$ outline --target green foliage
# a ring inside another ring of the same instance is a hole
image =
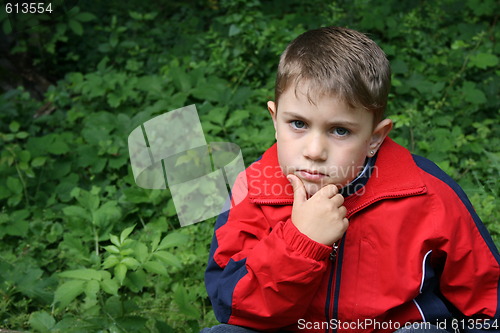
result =
[[[167,4],[147,1],[93,1],[63,10],[64,15],[17,15],[13,20],[1,11],[0,22],[10,49],[9,56],[30,59],[34,67],[53,81],[41,102],[31,97],[29,84],[0,94],[0,327],[39,332],[157,332],[194,332],[216,323],[202,282],[212,233],[213,220],[180,229],[170,192],[137,188],[129,164],[127,137],[132,130],[152,117],[185,105],[196,103],[207,141],[229,141],[240,145],[247,165],[257,158],[274,140],[274,130],[264,102],[273,98],[274,76],[279,55],[290,40],[307,29],[333,24],[348,26],[367,33],[381,45],[391,60],[394,80],[387,114],[396,122],[392,137],[418,154],[431,158],[462,185],[496,242],[500,246],[500,196],[499,57],[497,18],[498,6],[494,0],[387,1],[275,1],[211,0]]]

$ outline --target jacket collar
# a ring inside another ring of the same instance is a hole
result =
[[[416,165],[409,151],[396,143],[391,138],[386,138],[379,150],[375,159],[367,160],[368,170],[354,181],[342,189],[341,193],[346,196],[344,204],[348,211],[349,216],[377,201],[385,199],[403,197],[424,194],[427,190]],[[248,183],[248,194],[251,202],[262,205],[288,205],[293,204],[293,188],[282,172],[278,162],[277,143],[267,150],[260,159],[252,164],[246,171]]]

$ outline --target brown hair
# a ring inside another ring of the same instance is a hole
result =
[[[313,104],[313,99],[323,95],[334,96],[345,102],[351,107],[362,107],[374,113],[376,122],[381,121],[386,105],[391,82],[390,65],[384,53],[378,45],[364,34],[350,29],[338,27],[326,27],[309,31],[302,34],[289,44],[281,56],[276,79],[275,92],[275,101],[277,105],[281,94],[293,84],[296,90],[299,83],[303,80],[308,82],[307,98]]]

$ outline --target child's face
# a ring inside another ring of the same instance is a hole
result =
[[[366,157],[372,156],[376,151],[392,127],[392,122],[387,118],[374,127],[372,113],[363,109],[350,109],[347,104],[333,97],[324,96],[315,101],[315,105],[310,103],[305,95],[306,83],[298,86],[296,95],[293,88],[287,90],[280,96],[278,111],[274,102],[268,102],[268,107],[274,122],[277,142],[279,163],[284,174],[294,174],[301,179],[309,196],[314,195],[319,189],[328,184],[333,184],[341,188],[354,179],[363,169]]]

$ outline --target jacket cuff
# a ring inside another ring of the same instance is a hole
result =
[[[288,220],[284,223],[283,230],[283,236],[286,243],[295,251],[305,256],[313,259],[319,261],[325,260],[329,256],[332,251],[332,247],[317,242],[311,239],[307,236],[299,231],[296,227],[291,221],[292,220]]]

